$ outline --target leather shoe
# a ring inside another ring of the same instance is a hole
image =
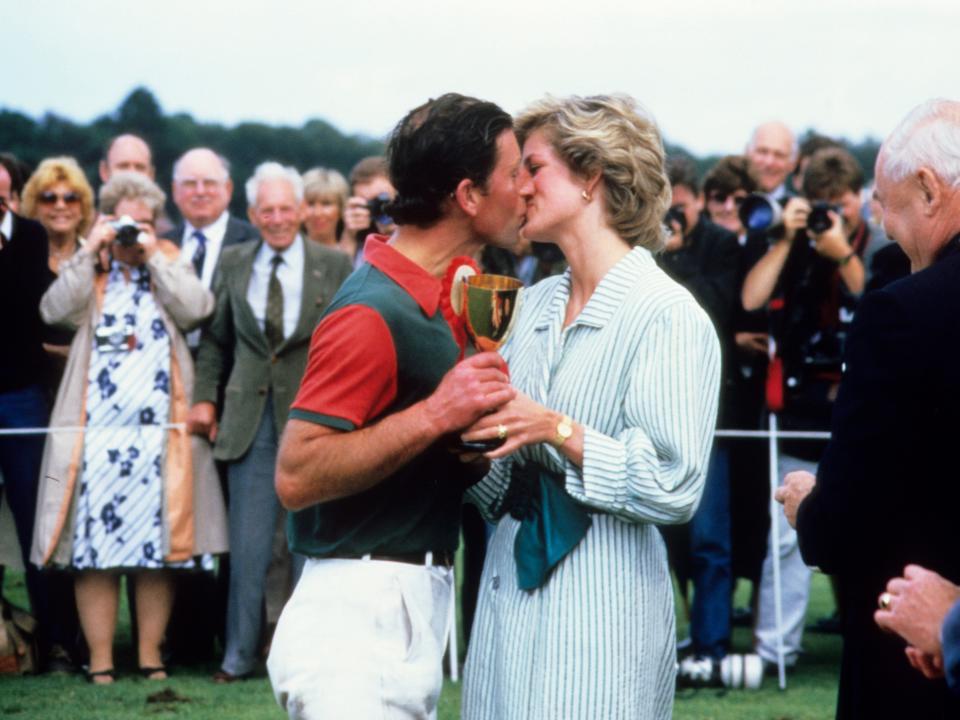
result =
[[[212,677],[212,681],[216,684],[229,684],[235,682],[246,680],[250,677],[250,674],[236,675],[223,670],[217,670]]]

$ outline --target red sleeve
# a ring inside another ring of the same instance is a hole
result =
[[[397,361],[392,336],[383,318],[371,308],[361,305],[350,305],[334,312],[324,318],[313,333],[306,368],[299,391],[291,409],[290,417],[317,423],[348,431],[362,427],[385,410],[396,397],[397,385]]]

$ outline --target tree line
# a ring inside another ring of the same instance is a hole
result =
[[[34,168],[42,159],[55,155],[74,156],[91,180],[98,181],[97,166],[111,137],[128,132],[142,136],[152,146],[158,182],[164,190],[169,190],[173,163],[187,148],[207,146],[229,159],[236,188],[231,204],[231,212],[243,216],[246,204],[241,186],[260,162],[270,159],[305,170],[318,166],[333,168],[347,175],[354,164],[363,157],[383,153],[384,141],[359,135],[346,135],[323,119],[311,119],[300,127],[267,125],[262,123],[246,122],[230,127],[217,123],[198,122],[188,113],[165,114],[152,92],[143,86],[130,92],[115,111],[100,116],[87,124],[77,123],[53,113],[48,113],[37,119],[12,110],[0,109],[0,150],[11,152]],[[863,166],[867,179],[871,178],[879,144],[876,139],[868,138],[859,142],[841,141]],[[679,145],[667,142],[667,154],[684,154],[694,161],[701,177],[720,159],[720,155],[696,156]],[[801,143],[816,132],[808,129],[800,138]],[[170,213],[176,211],[168,200]]]
[[[381,154],[385,148],[382,141],[358,135],[346,135],[324,120],[311,119],[300,127],[276,126],[252,122],[244,122],[231,127],[216,123],[199,122],[187,113],[166,115],[150,89],[140,87],[133,90],[113,112],[102,115],[87,124],[81,124],[49,112],[37,120],[18,112],[0,108],[0,150],[11,152],[33,168],[46,157],[69,154],[77,160],[95,187],[99,184],[98,165],[111,138],[123,133],[132,133],[144,138],[152,148],[158,183],[169,195],[173,163],[187,149],[200,146],[209,147],[230,160],[235,189],[230,209],[232,213],[245,216],[246,201],[241,186],[258,164],[266,160],[275,160],[303,171],[318,166],[334,168],[346,175],[357,161],[369,155]],[[175,216],[175,209],[168,198],[168,210]]]

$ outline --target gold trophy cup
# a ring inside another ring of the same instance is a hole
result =
[[[521,296],[522,282],[512,277],[490,274],[473,274],[460,278],[460,288],[459,307],[454,308],[463,318],[466,331],[478,351],[497,351],[507,339],[512,329]],[[497,448],[505,442],[504,437],[489,440],[461,442],[462,449],[467,451],[486,452]]]

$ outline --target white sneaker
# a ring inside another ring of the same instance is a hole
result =
[[[719,662],[709,657],[689,655],[678,663],[676,679],[678,688],[690,688],[723,687],[721,676]]]

